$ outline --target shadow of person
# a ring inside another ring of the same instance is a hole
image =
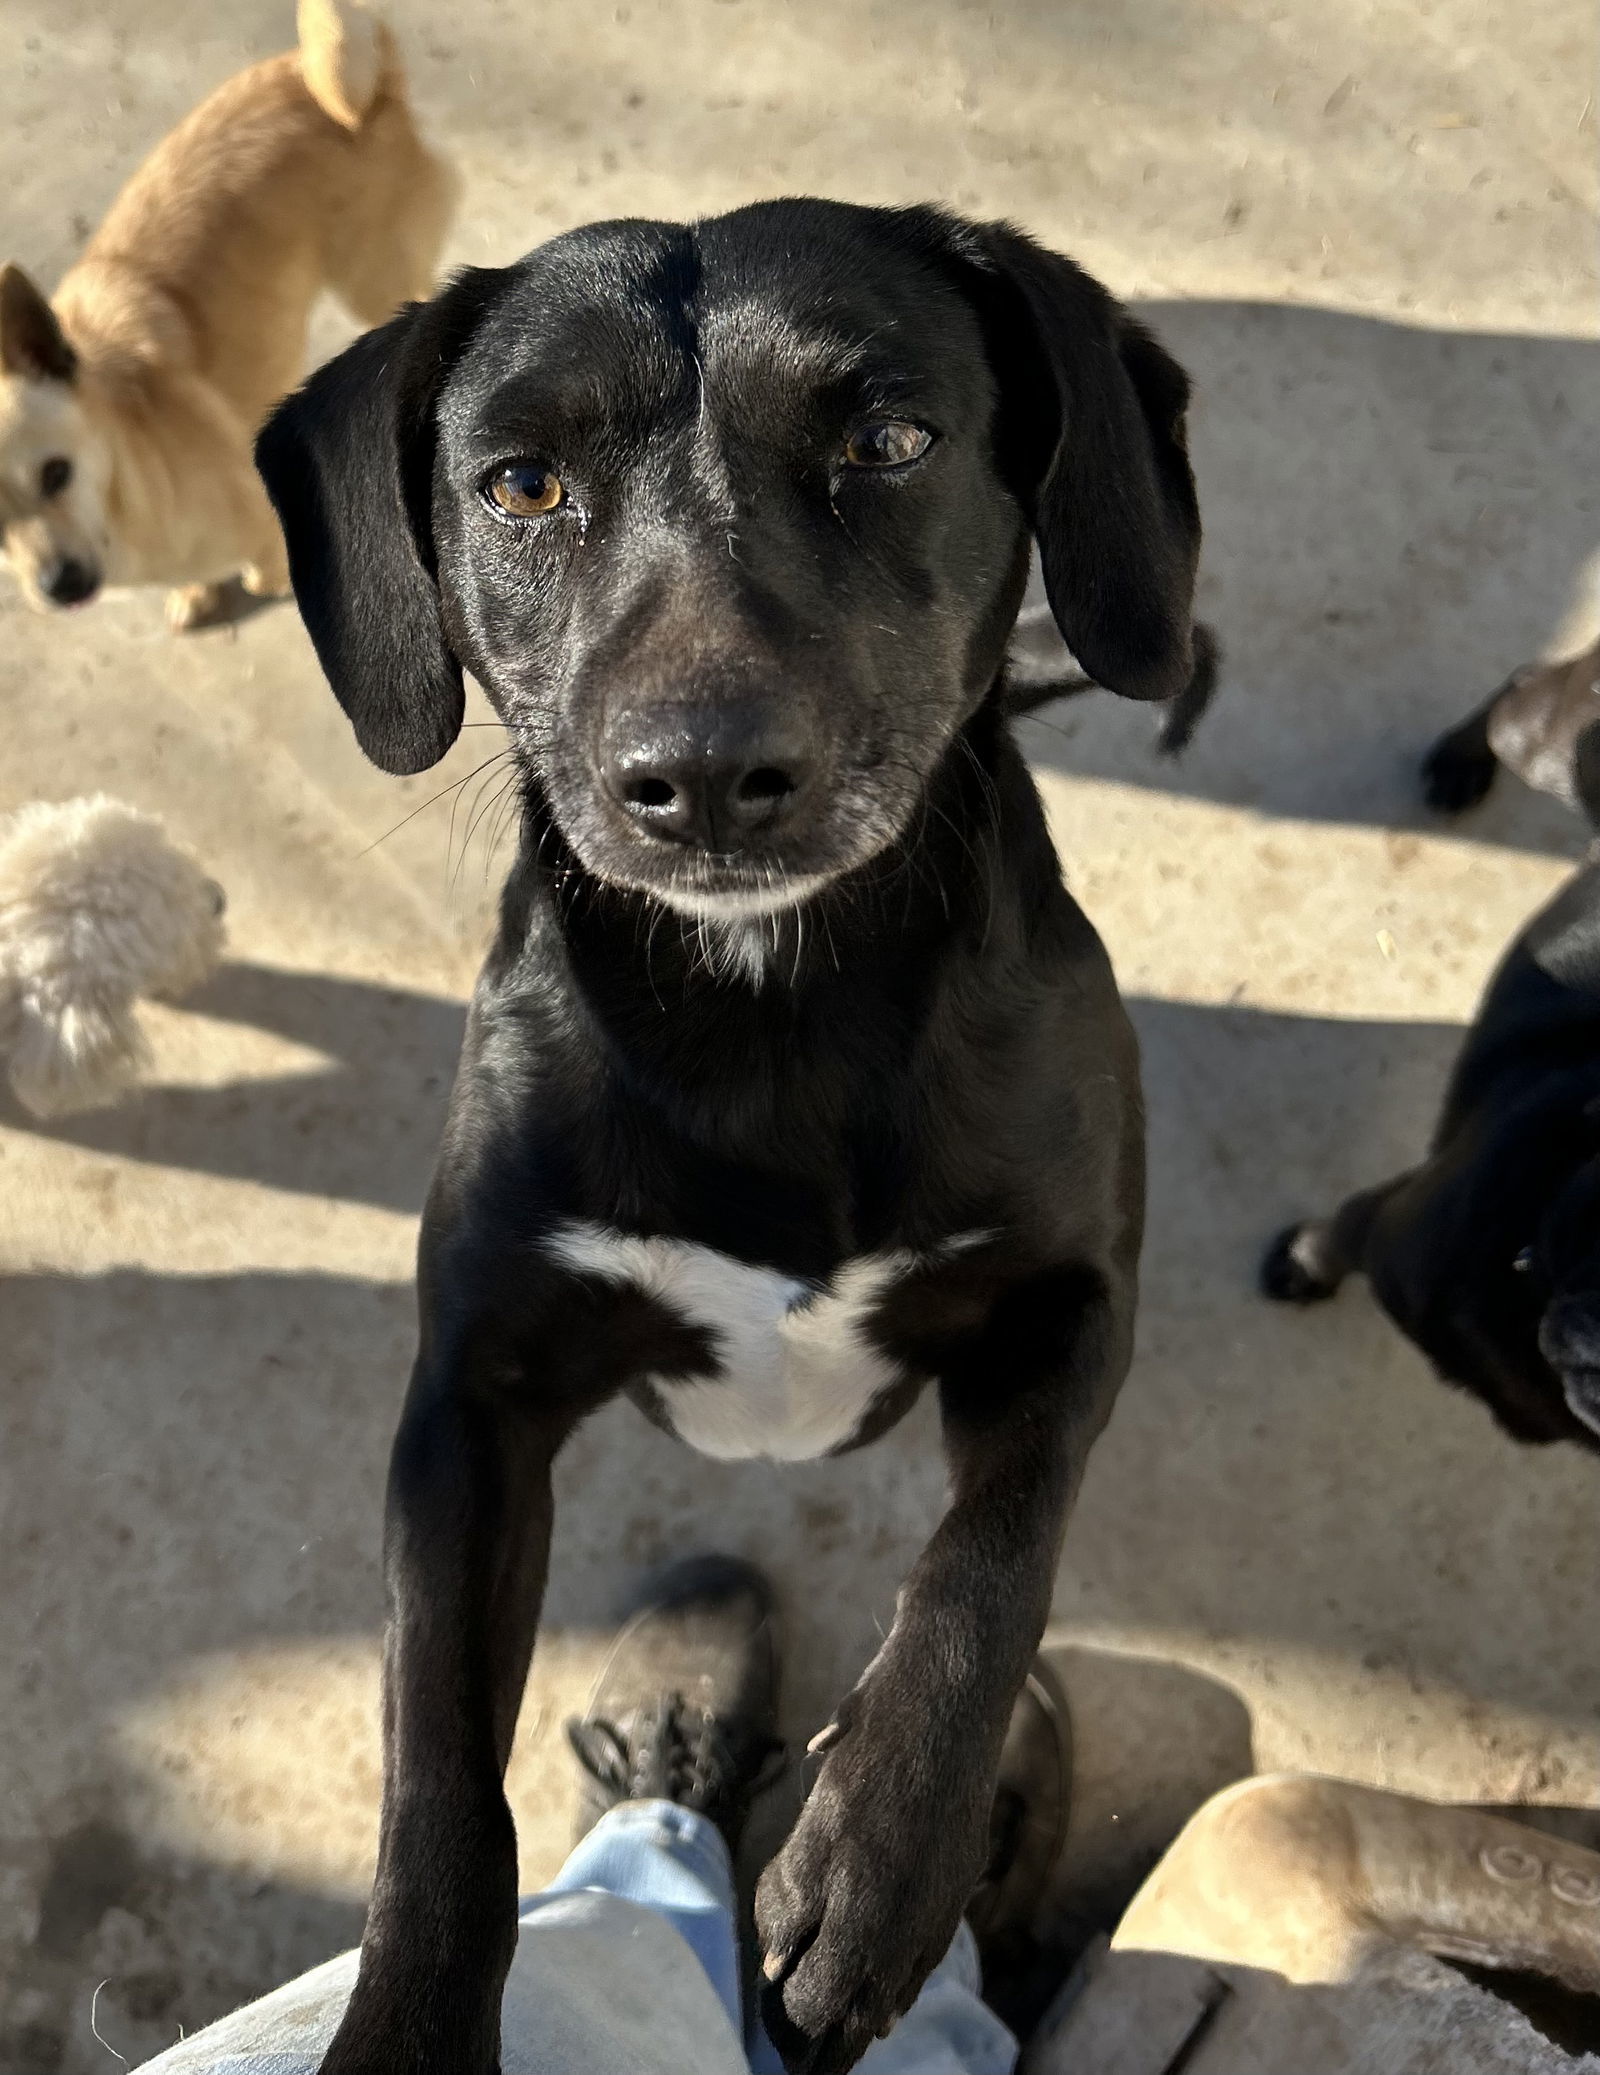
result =
[[[1111,1928],[1182,1827],[1212,1794],[1251,1774],[1255,1767],[1251,1713],[1238,1693],[1221,1681],[1163,1658],[1056,1645],[1046,1651],[1067,1696],[1072,1736],[1072,1791],[1067,1840],[1048,1898],[1052,1945],[1075,1954],[1094,1933]]]
[[[1243,1704],[1271,1711],[1269,1761],[1336,1765],[1381,1734],[1389,1767],[1494,1795],[1581,1800],[1600,1688],[1584,1580],[1593,1565],[1593,1466],[1574,1451],[1518,1449],[1474,1402],[1443,1389],[1359,1290],[1308,1319],[1255,1296],[1259,1247],[1286,1218],[1405,1163],[1424,1141],[1460,1032],[1448,1025],[1349,1021],[1135,1000],[1150,1099],[1152,1194],[1138,1353],[1109,1429],[1095,1449],[1058,1574],[1055,1633],[1167,1660],[1104,1684],[1107,1744],[1137,1729],[1170,1789],[1151,1796],[1148,1835],[1105,1770],[1101,1895],[1129,1879],[1189,1798],[1245,1759]],[[83,1277],[25,1273],[0,1283],[7,1360],[0,1423],[6,1528],[0,1574],[9,1673],[0,1719],[9,1788],[48,1828],[15,1842],[27,1870],[100,1804],[104,1725],[148,1717],[158,1786],[178,1825],[309,1822],[349,1856],[353,1798],[364,1838],[374,1813],[381,1525],[386,1460],[416,1331],[410,1282],[266,1271],[179,1277],[129,1269]],[[795,1466],[705,1462],[619,1402],[586,1423],[559,1458],[551,1585],[518,1759],[548,1785],[522,1801],[535,1886],[563,1855],[567,1813],[558,1726],[587,1690],[595,1643],[639,1569],[694,1548],[722,1546],[771,1568],[785,1613],[787,1731],[803,1744],[871,1657],[944,1500],[932,1397],[878,1444],[845,1458]],[[394,1200],[427,1170],[462,1010],[436,997],[242,968],[225,977],[211,1007],[333,1053],[345,1094],[292,1162],[271,1141],[294,1113],[282,1088],[236,1087],[190,1155],[213,1171],[296,1175]],[[1171,1736],[1199,1692],[1209,1711],[1186,1773],[1171,1760]],[[396,1128],[395,1167],[343,1140]],[[243,1917],[217,1922],[211,1952],[251,1936]],[[272,1983],[241,1965],[233,2000]],[[364,1046],[381,1052],[376,1084],[361,1068]],[[1122,1820],[1137,1847],[1111,1862]]]
[[[1583,1564],[1592,1520],[1592,1467],[1570,1451],[1517,1448],[1473,1401],[1444,1389],[1359,1289],[1310,1317],[1264,1303],[1254,1289],[1260,1248],[1288,1218],[1408,1163],[1424,1143],[1460,1033],[1453,1025],[1354,1021],[1134,1000],[1149,1093],[1151,1191],[1138,1356],[1109,1431],[1097,1447],[1067,1547],[1057,1612],[1149,1631],[1280,1638],[1335,1659],[1400,1665],[1491,1700],[1571,1719],[1600,1704],[1600,1671],[1582,1640],[1582,1597],[1544,1591],[1552,1563]],[[74,1654],[137,1686],[147,1658],[97,1579],[137,1594],[141,1565],[193,1581],[192,1598],[162,1612],[163,1647],[192,1655],[254,1634],[371,1632],[381,1616],[376,1559],[388,1445],[415,1343],[411,1282],[267,1271],[177,1277],[130,1269],[92,1276],[18,1275],[5,1281],[7,1462],[16,1498],[93,1633]],[[939,1515],[943,1477],[932,1398],[880,1443],[846,1457],[797,1466],[705,1462],[617,1403],[586,1424],[561,1455],[549,1618],[556,1625],[602,1628],[632,1572],[719,1535],[735,1550],[801,1567],[811,1582],[794,1606],[796,1693],[810,1712],[827,1707],[875,1647],[906,1569]],[[209,1003],[341,1055],[342,1103],[286,1150],[283,1087],[171,1092],[164,1133],[189,1101],[208,1106],[177,1151],[200,1167],[407,1204],[427,1176],[462,1012],[454,1002],[372,986],[234,968]],[[128,1113],[90,1121],[99,1142],[171,1159],[174,1146]],[[1480,1575],[1472,1561],[1487,1516],[1496,1521],[1497,1561]],[[1473,1575],[1470,1596],[1439,1590],[1440,1563]],[[224,1508],[191,1504],[194,1489],[230,1492]],[[1542,1645],[1518,1609],[1541,1605]],[[390,1130],[390,1147],[343,1146]]]
[[[360,1941],[365,1906],[350,1898],[149,1843],[123,1824],[109,1791],[96,1811],[45,1842],[33,1934],[7,1956],[8,2005],[14,2016],[0,2032],[0,2051],[8,2068],[28,2071],[103,2064],[111,2055],[136,2066],[192,2032]]]

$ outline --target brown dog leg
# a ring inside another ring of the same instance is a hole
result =
[[[1447,1806],[1327,1778],[1280,1776],[1250,1780],[1213,1798],[1189,1823],[1123,1916],[1113,1948],[1166,1952],[1261,1969],[1298,1983],[1347,1981],[1384,1945],[1409,1945],[1446,1957],[1537,1972],[1590,1994],[1600,1989],[1600,1855],[1476,1808]]]
[[[225,583],[206,583],[177,587],[167,593],[166,617],[169,628],[176,633],[192,632],[224,624],[234,616],[230,600],[230,587]]]

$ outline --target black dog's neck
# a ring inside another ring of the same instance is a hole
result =
[[[1062,959],[1082,953],[1037,792],[1004,722],[985,712],[948,748],[904,834],[866,869],[825,888],[782,925],[761,977],[708,955],[691,920],[590,876],[561,840],[536,792],[530,795],[524,847],[506,891],[500,938],[483,975],[475,1018],[479,1056],[503,1059],[509,1085],[525,1079],[530,1057],[566,1158],[586,1163],[573,1200],[625,1211],[645,1228],[682,1221],[727,1251],[820,1267],[903,1232],[912,1169],[931,1160],[958,1195],[992,1155],[950,1125],[930,1138],[927,1117],[950,1114],[952,1091],[972,1091],[1017,1029],[1028,1026]]]

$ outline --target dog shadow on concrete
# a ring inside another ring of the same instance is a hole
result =
[[[186,1012],[263,1031],[324,1055],[322,1062],[285,1075],[213,1086],[146,1086],[115,1108],[41,1123],[0,1092],[0,1122],[93,1151],[164,1167],[241,1178],[273,1188],[417,1213],[426,1192],[465,1026],[465,1007],[460,1001],[355,979],[229,962],[181,1005]]]
[[[1149,1105],[1151,1197],[1137,1360],[1074,1517],[1058,1612],[1090,1623],[1283,1639],[1302,1657],[1363,1660],[1377,1676],[1430,1680],[1569,1723],[1600,1712],[1600,1669],[1582,1631],[1584,1594],[1558,1584],[1588,1574],[1594,1467],[1569,1449],[1522,1449],[1501,1437],[1477,1402],[1441,1387],[1356,1282],[1334,1303],[1303,1314],[1266,1304],[1253,1287],[1260,1252],[1280,1226],[1398,1171],[1422,1154],[1460,1033],[1453,1025],[1333,1019],[1135,999]],[[81,1528],[136,1478],[172,1492],[159,1533],[100,1552],[113,1576],[197,1579],[194,1634],[167,1614],[160,1635],[180,1653],[228,1647],[252,1635],[337,1633],[377,1624],[376,1549],[384,1464],[415,1333],[410,1286],[313,1275],[162,1276],[131,1270],[97,1277],[18,1276],[4,1285],[12,1374],[7,1455],[26,1497],[48,1497],[37,1531],[89,1593]],[[625,1577],[716,1533],[760,1555],[770,1535],[823,1578],[796,1609],[795,1711],[817,1721],[876,1643],[905,1567],[936,1519],[943,1482],[932,1406],[858,1456],[796,1469],[701,1462],[617,1404],[592,1421],[566,1450],[549,1621],[582,1631],[604,1628]],[[328,1057],[325,1072],[223,1088],[153,1089],[127,1108],[51,1127],[52,1137],[168,1166],[412,1212],[426,1189],[462,1023],[458,1002],[380,985],[233,966],[196,1005],[280,1032]],[[198,1448],[218,1489],[246,1491],[221,1514],[185,1502]],[[121,1630],[115,1625],[74,1653],[96,1663]],[[136,1686],[160,1653],[125,1667]]]

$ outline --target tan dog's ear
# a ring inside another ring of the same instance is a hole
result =
[[[32,379],[72,380],[77,364],[77,354],[65,336],[48,301],[21,268],[10,262],[0,269],[0,370],[7,374]]]

